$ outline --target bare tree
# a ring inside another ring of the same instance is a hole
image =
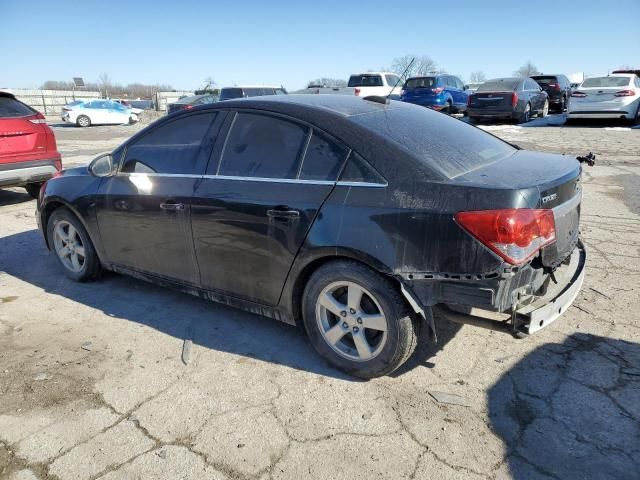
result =
[[[422,76],[437,72],[437,66],[436,62],[426,55],[418,56],[410,54],[394,58],[390,70],[399,75],[402,75],[406,71],[406,77],[415,76]],[[409,67],[413,59],[415,59],[414,63]]]
[[[537,75],[541,73],[537,68],[531,61],[527,61],[527,62],[514,72],[514,75],[520,77],[529,77],[533,75]]]
[[[204,85],[203,90],[206,90],[211,88],[216,85],[216,82],[212,76],[208,76],[208,77],[204,79]]]
[[[483,71],[474,71],[470,73],[469,80],[470,83],[482,83],[486,81],[486,76]]]
[[[112,85],[112,81],[109,75],[105,72],[98,77],[98,83],[101,92],[104,97],[108,97],[109,95],[109,91]]]
[[[339,88],[346,87],[348,82],[344,81],[346,80],[327,77],[322,77],[309,81],[307,85],[322,85],[331,88]]]

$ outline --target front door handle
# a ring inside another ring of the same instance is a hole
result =
[[[277,208],[267,210],[267,216],[271,218],[296,218],[300,216],[300,212],[297,210],[290,209],[287,207],[275,207]]]
[[[160,206],[161,209],[169,211],[181,211],[185,209],[185,205],[180,203],[177,203],[170,202],[166,203],[161,203]]]

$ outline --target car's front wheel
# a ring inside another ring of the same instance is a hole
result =
[[[75,215],[65,208],[59,208],[52,213],[47,224],[47,236],[50,248],[63,268],[64,273],[73,280],[81,282],[96,279],[101,271],[100,262],[90,239],[84,227]]]
[[[25,189],[29,195],[33,198],[37,198],[39,194],[41,188],[43,184],[44,183],[40,182],[38,183],[30,183],[25,185]]]
[[[83,127],[88,127],[91,125],[91,121],[89,117],[85,115],[80,115],[79,117],[78,115],[76,122],[78,126]]]
[[[417,324],[396,286],[389,280],[361,264],[350,261],[335,261],[320,267],[310,278],[305,288],[302,307],[304,324],[309,338],[317,352],[334,366],[354,376],[362,378],[373,378],[391,373],[404,363],[414,351],[417,340]]]

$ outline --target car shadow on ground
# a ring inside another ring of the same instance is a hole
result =
[[[97,282],[83,283],[73,282],[64,275],[57,261],[48,251],[38,230],[31,230],[0,238],[0,270],[42,289],[48,293],[61,296],[99,310],[110,316],[145,325],[179,339],[191,339],[194,344],[210,349],[227,352],[318,374],[353,381],[359,380],[340,372],[329,365],[315,352],[301,329],[258,315],[246,312],[121,275],[106,272]],[[438,332],[439,336],[437,344],[422,342],[416,353],[395,376],[421,365],[432,368],[431,358],[455,335],[459,328],[454,326]]]
[[[507,446],[507,462],[513,479],[640,479],[640,344],[579,333],[569,336],[563,343],[542,345],[512,366],[488,392],[488,401],[491,426]]]
[[[29,195],[26,192],[23,188],[15,187],[15,189],[4,189],[0,188],[0,206],[5,206],[15,204],[23,203],[34,199]],[[34,208],[35,210],[35,203]]]

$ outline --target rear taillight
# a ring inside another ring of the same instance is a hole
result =
[[[516,106],[518,102],[518,96],[516,92],[513,92],[512,95],[512,107],[516,107]]]
[[[629,96],[634,96],[636,95],[635,91],[626,89],[628,90],[622,90],[615,93],[614,96],[618,97]]]
[[[361,89],[356,87],[354,90],[354,92],[355,96],[359,96],[361,92]]]
[[[559,84],[549,84],[548,87],[553,89],[560,92],[561,88]]]
[[[433,93],[437,94],[441,93],[444,89],[444,87],[436,87],[438,88],[433,88],[432,91]]]
[[[552,210],[546,209],[506,209],[502,210],[495,210],[460,212],[455,215],[455,221],[486,246],[508,262],[514,265],[522,264],[532,258],[540,249],[556,240],[554,215]]]
[[[64,107],[63,106],[62,111],[69,111],[73,110],[70,108]]]
[[[588,97],[587,96],[587,94],[583,92],[578,91],[571,93],[571,97],[580,98]]]
[[[471,101],[472,95],[469,95],[467,98],[467,106],[470,106],[471,105]]]
[[[25,118],[34,124],[45,124],[46,122],[45,117],[39,112],[35,114],[27,117]]]

